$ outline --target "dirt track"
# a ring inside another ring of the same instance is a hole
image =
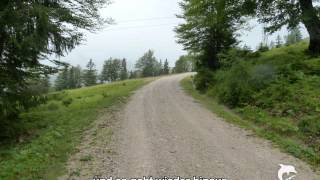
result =
[[[117,153],[112,159],[111,171],[99,172],[93,169],[92,173],[101,173],[101,175],[127,178],[148,176],[159,177],[167,176],[168,177],[188,177],[199,176],[211,178],[226,178],[232,180],[277,180],[277,173],[279,168],[279,164],[287,164],[294,165],[298,172],[296,180],[306,180],[319,179],[306,164],[272,147],[267,141],[254,137],[251,133],[229,124],[224,121],[186,95],[179,85],[180,81],[189,74],[171,76],[164,77],[149,84],[136,92],[120,114],[118,128],[114,145]]]

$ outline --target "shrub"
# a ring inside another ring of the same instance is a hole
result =
[[[221,53],[218,55],[219,59],[219,63],[220,67],[224,69],[228,69],[232,67],[235,64],[241,61],[249,59],[253,57],[255,57],[260,53],[251,53],[253,52],[249,49],[245,48],[242,49],[238,48],[233,48],[224,53]]]
[[[62,104],[67,107],[73,102],[73,99],[71,98],[69,98],[64,100],[63,99]]]
[[[38,92],[33,92],[29,89],[24,89],[24,90],[18,93],[12,92],[5,92],[3,96],[0,97],[0,144],[3,141],[11,140],[17,137],[19,134],[21,127],[21,121],[20,114],[28,110],[41,104],[44,104],[47,100],[46,96],[40,95],[36,93]]]
[[[279,79],[274,82],[271,85],[255,95],[256,102],[255,103],[256,105],[265,109],[271,108],[275,108],[275,105],[284,104],[282,103],[287,102],[294,98],[294,94],[293,90],[290,86],[287,81]]]
[[[202,92],[206,91],[208,88],[210,84],[213,80],[213,74],[214,72],[208,70],[202,69],[203,70],[199,70],[197,74],[194,78],[195,85],[197,90],[201,91]]]
[[[299,131],[302,132],[304,134],[305,134],[311,138],[316,138],[320,139],[320,116],[309,116],[300,121],[299,125],[298,123]]]
[[[248,66],[247,66],[243,63],[239,63],[239,65],[233,66],[230,71],[224,74],[219,74],[225,77],[222,77],[217,79],[223,80],[222,84],[219,84],[218,95],[219,101],[220,101],[232,107],[241,106],[249,102],[250,102],[253,93],[252,89],[249,84],[250,75]]]
[[[65,97],[67,96],[67,92],[65,91],[61,91],[63,92],[57,92],[51,93],[47,95],[48,99],[49,100],[53,100],[60,101]]]
[[[50,103],[49,103],[47,107],[49,109],[47,110],[54,111],[59,109],[59,105],[57,104],[58,103],[52,102]]]
[[[261,52],[265,52],[269,51],[269,47],[267,45],[263,45],[262,42],[258,48],[258,51]]]
[[[102,94],[103,98],[106,98],[110,96],[107,92],[103,92]]]
[[[251,86],[256,90],[260,90],[266,87],[275,79],[276,75],[275,69],[270,65],[261,64],[263,65],[257,65],[253,67],[250,73],[250,77],[251,76],[249,81]]]

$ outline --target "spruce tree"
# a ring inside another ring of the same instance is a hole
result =
[[[164,66],[161,59],[160,59],[159,63],[160,69],[159,75],[163,75],[164,73]]]
[[[96,31],[106,22],[99,14],[99,9],[106,5],[109,0],[70,1],[48,0],[1,0],[0,5],[0,95],[0,141],[4,137],[10,137],[15,130],[8,127],[18,121],[19,113],[37,104],[36,101],[40,95],[35,93],[30,94],[28,88],[31,82],[49,74],[57,73],[57,66],[64,65],[61,61],[47,57],[62,56],[76,47],[84,38],[83,34],[84,30],[91,31]],[[48,61],[52,63],[43,63]]]
[[[95,65],[92,60],[91,58],[87,65],[85,70],[83,76],[84,85],[87,86],[92,86],[97,84],[97,70],[95,69]]]
[[[121,75],[121,63],[122,63],[120,59],[113,59],[113,61],[112,59],[108,70],[110,79],[111,83],[112,82],[119,80]]]
[[[99,77],[100,78],[100,82],[103,83],[104,83],[110,80],[109,74],[108,73],[110,61],[109,60],[105,60],[107,61],[104,61],[103,67],[101,73]]]
[[[73,89],[76,88],[76,84],[75,73],[75,67],[72,66],[69,70],[68,73],[68,87],[69,89]]]
[[[79,65],[77,67],[71,66],[68,70],[67,85],[68,89],[73,89],[81,87],[81,69]]]
[[[170,70],[168,60],[166,59],[164,63],[163,73],[166,75],[169,74]]]
[[[127,63],[125,57],[122,61],[121,66],[121,74],[120,77],[121,75],[120,79],[122,80],[124,80],[128,79],[128,78]]]
[[[58,91],[66,89],[68,89],[69,85],[68,87],[68,83],[69,79],[68,80],[69,74],[69,70],[67,66],[65,66],[63,70],[59,73],[56,80],[55,81],[55,89]]]

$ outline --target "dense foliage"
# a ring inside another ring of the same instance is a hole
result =
[[[32,1],[10,0],[2,0],[0,3],[0,125],[1,129],[0,140],[15,135],[17,131],[10,126],[18,122],[17,119],[20,112],[42,101],[37,92],[30,92],[28,88],[29,83],[39,78],[44,78],[47,74],[55,72],[51,66],[43,64],[41,60],[48,59],[47,55],[54,55],[61,56],[66,52],[72,49],[81,42],[83,35],[80,29],[84,29],[92,31],[97,29],[105,21],[99,16],[98,9],[106,4],[107,0],[73,1]],[[55,59],[50,61],[55,64],[61,64]]]
[[[176,28],[178,40],[189,53],[195,54],[197,76],[192,80],[197,89],[216,99],[221,103],[235,110],[247,120],[252,121],[255,126],[272,133],[275,137],[288,138],[297,142],[301,148],[296,148],[291,144],[286,144],[286,149],[298,157],[304,158],[315,165],[320,165],[320,120],[319,105],[320,62],[314,55],[320,55],[320,31],[319,8],[315,1],[309,0],[294,0],[290,1],[284,0],[273,1],[269,0],[245,0],[241,1],[223,0],[185,0],[180,4],[183,12],[179,17],[186,21]],[[240,48],[236,38],[238,30],[242,28],[248,17],[257,18],[259,22],[264,24],[264,40],[260,43],[255,52],[247,47]],[[286,25],[290,33],[282,39],[279,34],[275,41],[268,42],[267,33],[273,33]],[[302,42],[302,36],[298,26],[303,23],[309,33],[309,48],[307,42]],[[176,67],[184,67],[183,57],[176,62]],[[307,48],[309,54],[304,53]]]
[[[310,58],[304,54],[304,49],[308,47],[306,42],[301,43],[271,50],[260,54],[245,51],[241,49],[231,50],[220,58],[225,66],[212,74],[208,95],[215,97],[222,103],[230,107],[235,109],[247,119],[251,120],[258,124],[267,128],[271,131],[289,136],[297,136],[303,140],[303,142],[313,149],[315,153],[320,154],[320,114],[319,110],[320,106],[320,58]]]
[[[135,66],[139,73],[144,77],[149,77],[161,75],[162,71],[163,73],[163,68],[161,63],[156,58],[154,55],[154,52],[151,50],[149,50],[137,61]]]
[[[274,32],[278,30],[283,26],[287,26],[291,29],[295,28],[300,24],[298,23],[303,23],[309,33],[310,38],[309,51],[316,55],[320,55],[320,26],[319,11],[319,7],[316,3],[316,0],[290,0],[292,1],[284,0],[273,1],[267,0],[247,0],[256,3],[256,5],[252,7],[257,11],[251,11],[252,15],[258,17],[259,21],[267,25],[265,29],[269,32]]]
[[[83,82],[85,86],[92,86],[97,84],[97,71],[94,63],[91,58],[86,67],[86,68],[83,73]]]
[[[185,0],[180,3],[183,13],[177,17],[184,19],[185,23],[180,24],[176,29],[178,40],[184,47],[184,49],[197,55],[198,55],[197,68],[198,73],[197,78],[197,88],[202,89],[207,88],[207,78],[209,71],[218,69],[219,65],[218,54],[228,49],[236,44],[236,32],[243,24],[245,22],[241,15],[242,15],[243,9],[246,5],[243,1],[225,0],[202,1],[200,0]]]
[[[176,73],[190,72],[194,70],[195,66],[195,57],[192,55],[182,55],[184,56],[180,56],[178,60],[175,62],[175,66],[173,71]]]
[[[160,74],[168,75],[170,73],[170,69],[168,60],[166,59],[164,63],[163,68],[162,67],[161,62],[160,65],[161,70],[159,71],[161,71]]]
[[[104,63],[102,71],[100,75],[100,80],[102,83],[105,82],[113,82],[119,80],[124,80],[128,78],[127,65],[126,59],[122,59],[124,60],[109,58],[111,59],[106,60]]]
[[[67,89],[71,89],[80,88],[82,85],[82,71],[80,66],[73,67],[75,66],[67,67],[67,66],[63,68],[59,73],[56,80],[55,81],[55,90],[59,91],[62,90]]]
[[[120,80],[124,80],[128,79],[128,75],[127,64],[127,62],[125,58],[122,60],[120,74]]]

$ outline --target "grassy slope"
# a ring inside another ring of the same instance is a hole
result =
[[[147,83],[147,80],[131,80],[129,81],[120,82],[107,85],[100,85],[92,87],[66,91],[50,94],[48,103],[34,109],[29,112],[22,115],[22,125],[30,129],[24,138],[24,142],[19,144],[10,145],[0,148],[0,179],[15,179],[19,176],[19,179],[54,179],[64,171],[64,163],[67,161],[69,154],[73,152],[81,139],[82,132],[89,127],[91,123],[95,120],[103,109],[119,104],[125,100],[133,91]]]
[[[308,44],[304,42],[298,44],[269,51],[264,53],[259,57],[244,62],[239,69],[244,68],[249,72],[249,77],[253,69],[258,66],[265,65],[273,67],[279,78],[271,82],[264,88],[258,91],[252,91],[242,96],[251,96],[247,102],[241,106],[235,107],[231,110],[220,104],[219,94],[225,95],[227,91],[223,91],[228,87],[228,81],[233,82],[243,78],[238,75],[234,74],[226,69],[216,73],[219,80],[214,82],[206,94],[201,94],[193,89],[190,77],[182,81],[182,85],[186,91],[206,105],[217,114],[229,121],[247,129],[253,130],[256,134],[271,141],[282,150],[291,154],[298,158],[303,159],[317,169],[320,167],[320,154],[318,141],[311,141],[309,137],[310,131],[314,130],[312,134],[316,136],[315,131],[319,131],[314,127],[320,125],[320,75],[320,59],[307,57],[304,53],[304,48],[305,50]],[[306,126],[308,131],[301,130],[301,121],[307,122],[310,118],[314,124]],[[242,83],[239,83],[239,87],[235,86],[234,89],[242,88]],[[241,96],[241,91],[234,96]],[[313,136],[313,140],[318,138]]]

